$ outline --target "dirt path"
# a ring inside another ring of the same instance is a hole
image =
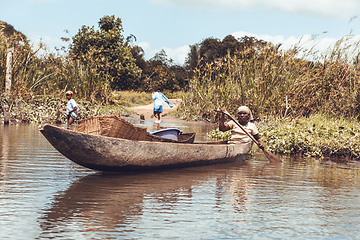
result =
[[[150,120],[155,119],[153,115],[153,103],[150,103],[152,104],[142,106],[132,107],[127,108],[127,109],[136,113],[134,117],[139,119],[142,114],[145,118],[145,120]],[[168,121],[173,122],[182,121],[182,120],[168,114],[172,111],[175,111],[180,104],[182,100],[180,99],[170,99],[170,100],[175,106],[172,108],[166,107],[168,106],[163,105],[163,112],[161,115],[161,120],[164,121]]]
[[[126,108],[129,110],[135,112],[129,116],[132,119],[139,120],[142,114],[145,119],[142,120],[153,122],[153,124],[146,127],[148,131],[152,131],[159,130],[165,128],[183,126],[187,125],[187,132],[195,132],[197,135],[196,140],[207,141],[204,134],[208,132],[217,128],[219,123],[211,123],[203,121],[193,121],[183,120],[169,113],[177,109],[181,103],[182,99],[169,99],[175,105],[173,108],[169,108],[163,105],[163,112],[161,115],[161,124],[155,123],[156,118],[153,115],[153,103],[148,105]]]

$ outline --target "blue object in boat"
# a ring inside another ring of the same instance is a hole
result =
[[[182,131],[176,128],[165,128],[167,129],[163,129],[150,133],[157,136],[174,140],[178,140],[178,135],[182,133]]]

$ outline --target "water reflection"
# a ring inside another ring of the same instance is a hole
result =
[[[41,135],[35,125],[0,126],[0,164],[1,168],[0,191],[0,239],[152,239],[157,238],[204,239],[291,239],[295,238],[310,239],[354,239],[358,238],[360,198],[360,168],[358,164],[340,164],[319,161],[315,159],[291,156],[280,156],[284,163],[277,165],[270,165],[262,151],[255,147],[247,162],[127,175],[107,175],[98,173],[76,165],[56,151]]]
[[[1,154],[1,155],[0,170],[1,174],[0,179],[1,180],[6,176],[8,162],[9,154],[9,149],[10,145],[9,140],[9,125],[4,125],[2,131]],[[1,183],[3,184],[6,182],[1,181]]]
[[[81,224],[88,232],[95,228],[99,231],[99,226],[104,227],[108,231],[113,231],[118,230],[123,227],[127,228],[143,214],[143,210],[151,200],[151,205],[156,204],[160,205],[158,211],[175,211],[182,204],[192,202],[193,190],[206,182],[214,182],[216,187],[213,191],[216,203],[213,207],[221,209],[221,205],[227,202],[223,197],[230,191],[233,195],[233,199],[232,203],[235,211],[241,212],[245,211],[244,204],[250,200],[249,196],[252,183],[248,179],[246,163],[239,163],[236,165],[230,164],[226,165],[202,167],[196,168],[131,175],[112,175],[96,174],[84,177],[75,182],[63,193],[56,197],[49,208],[43,210],[44,214],[39,221],[42,231],[41,237],[45,237],[49,234],[53,235],[64,231],[65,226],[73,226],[73,224]],[[156,210],[152,214],[155,219],[157,214]]]
[[[76,181],[64,192],[60,192],[48,207],[42,210],[43,214],[38,221],[42,230],[39,238],[44,238],[67,234],[72,237],[75,231],[84,235],[92,233],[103,239],[111,239],[115,237],[134,238],[165,236],[180,226],[200,225],[202,230],[197,229],[198,234],[178,233],[171,236],[202,238],[208,232],[212,232],[211,238],[223,237],[234,238],[244,235],[245,229],[252,230],[252,238],[262,237],[255,232],[261,232],[272,238],[278,236],[286,237],[297,236],[313,238],[325,229],[332,234],[340,231],[342,236],[348,231],[354,231],[353,224],[359,224],[360,220],[356,213],[360,198],[358,189],[349,186],[359,186],[359,169],[340,169],[348,172],[334,173],[340,168],[323,165],[310,159],[305,159],[294,161],[290,159],[280,166],[274,166],[259,158],[262,154],[256,151],[247,162],[139,174],[127,175],[117,175],[95,174],[84,177]],[[213,233],[220,225],[227,230],[221,233]],[[343,230],[329,228],[337,224]],[[309,232],[303,230],[309,228],[314,229]],[[149,230],[146,235],[144,228]],[[350,179],[350,185],[346,183]]]

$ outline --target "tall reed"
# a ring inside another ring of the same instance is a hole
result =
[[[292,49],[287,51],[281,51],[269,45],[259,49],[248,49],[238,55],[225,57],[196,70],[193,78],[190,82],[191,91],[183,95],[183,104],[179,109],[179,115],[188,118],[196,118],[196,116],[203,116],[214,115],[215,106],[226,106],[229,112],[235,113],[236,108],[240,105],[247,105],[252,109],[256,118],[263,118],[269,115],[284,116],[307,116],[313,113],[322,112],[333,116],[338,115],[348,117],[359,118],[360,102],[360,76],[357,65],[353,60],[358,53],[353,51],[349,56],[349,48],[356,49],[358,42],[351,42],[349,38],[341,38],[336,45],[326,53],[321,54],[312,49],[308,50],[296,46]]]
[[[35,52],[31,48],[17,47],[15,50],[13,65],[13,73],[11,93],[13,97],[24,99],[31,99],[35,96],[44,95],[49,95],[60,98],[63,97],[66,90],[72,90],[75,94],[76,98],[90,101],[97,104],[108,103],[110,95],[110,84],[112,79],[107,76],[100,76],[96,70],[99,66],[94,62],[88,65],[81,64],[79,61],[71,59],[70,57],[61,55],[55,55],[48,52],[42,44]],[[4,73],[6,59],[6,47],[0,44],[0,58],[1,60],[0,71],[2,68]],[[1,86],[3,91],[5,75],[0,73],[1,79]]]

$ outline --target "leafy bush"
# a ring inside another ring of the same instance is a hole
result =
[[[319,157],[323,156],[330,157],[343,157],[360,159],[360,123],[356,121],[347,120],[343,118],[335,118],[320,114],[316,114],[312,116],[295,119],[285,118],[287,119],[271,119],[269,124],[264,124],[259,125],[260,134],[269,149],[275,152],[286,154],[294,154],[298,153],[310,156]]]

